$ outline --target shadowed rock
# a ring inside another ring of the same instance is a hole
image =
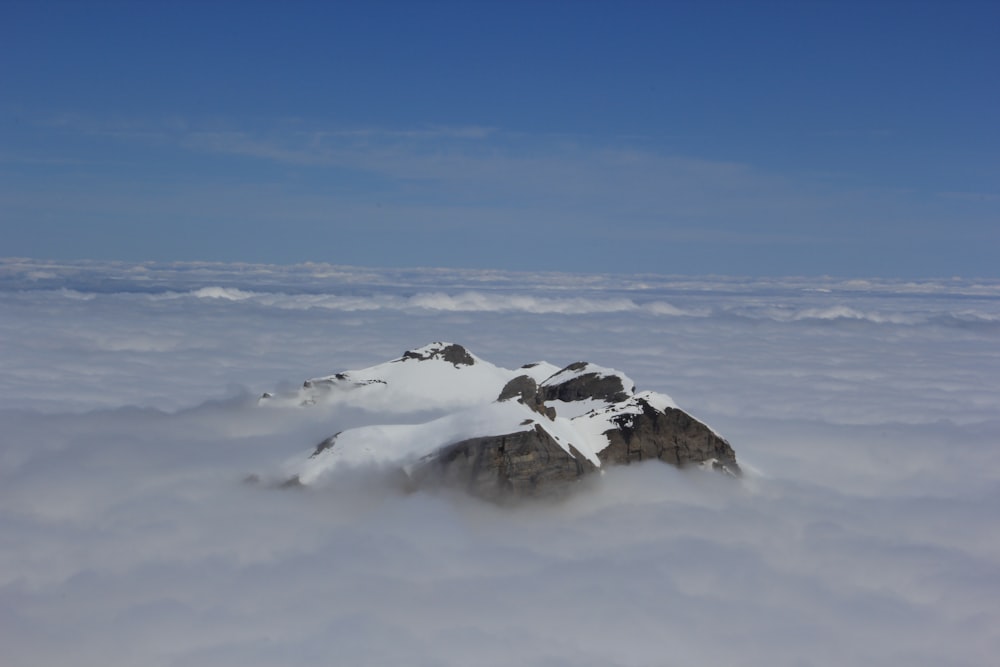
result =
[[[640,398],[641,414],[623,414],[612,418],[617,428],[604,432],[610,444],[598,454],[603,464],[626,464],[652,459],[657,459],[679,467],[710,462],[716,467],[735,475],[740,473],[735,454],[730,444],[705,425],[681,410],[669,407],[661,411],[653,407]]]
[[[497,400],[503,401],[515,398],[520,402],[524,404],[534,411],[546,416],[550,419],[554,419],[556,415],[555,408],[545,405],[543,398],[536,381],[528,375],[522,375],[511,380],[503,388]]]
[[[597,372],[582,373],[571,377],[565,381],[552,383],[562,374],[584,370],[588,366],[587,362],[577,362],[568,366],[548,380],[542,385],[542,396],[544,401],[557,400],[569,402],[588,399],[596,399],[611,402],[619,402],[629,399],[629,394],[623,385],[621,377]]]
[[[310,456],[310,458],[314,458],[323,452],[333,447],[337,438],[341,432],[337,432],[337,433],[325,439],[317,444],[313,452]]]
[[[567,484],[598,468],[573,448],[568,453],[539,425],[532,429],[510,434],[473,438],[447,446],[424,460],[414,470],[412,475],[417,485],[429,482],[442,483],[464,489],[475,495],[490,499],[544,495],[563,490]]]
[[[471,355],[463,346],[456,344],[450,344],[438,349],[425,352],[413,351],[405,351],[400,360],[403,361],[410,359],[421,360],[428,360],[434,358],[439,358],[458,367],[464,365],[469,366],[474,365],[475,361]]]
[[[524,402],[534,399],[538,390],[538,386],[536,381],[528,375],[521,375],[511,380],[504,386],[499,395],[497,400],[502,401],[517,397],[519,401]]]
[[[570,453],[562,448],[539,423],[532,430],[502,435],[473,438],[447,446],[420,463],[415,481],[418,485],[430,481],[456,486],[483,497],[495,499],[505,495],[534,496],[559,490],[598,468],[570,445]],[[707,426],[679,409],[671,407],[660,410],[641,397],[634,402],[642,412],[624,412],[611,418],[614,427],[605,432],[609,445],[597,455],[603,465],[622,465],[654,459],[679,467],[710,463],[712,467],[736,476],[741,472],[731,445]],[[619,377],[610,375],[599,377],[596,373],[582,375],[556,386],[565,389],[561,396],[574,396],[573,400],[623,396],[619,402],[629,400]],[[540,387],[530,376],[518,376],[506,384],[498,397],[499,401],[516,399],[550,420],[555,418],[555,411],[544,403],[548,387]],[[571,371],[581,370],[584,366],[566,367]]]

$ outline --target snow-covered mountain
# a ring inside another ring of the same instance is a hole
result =
[[[307,380],[299,391],[285,395],[264,394],[260,405],[312,405],[338,402],[371,412],[374,424],[340,431],[282,466],[280,475],[285,484],[320,485],[333,470],[347,466],[382,465],[399,467],[413,484],[440,482],[462,486],[477,494],[493,498],[504,494],[531,495],[554,490],[604,466],[656,458],[678,466],[697,464],[739,474],[733,449],[721,436],[680,409],[664,393],[636,392],[634,383],[622,372],[580,361],[561,368],[545,362],[531,363],[514,370],[497,367],[453,343],[437,342],[405,353],[399,358],[371,367]],[[386,423],[407,414],[440,415],[417,423]]]

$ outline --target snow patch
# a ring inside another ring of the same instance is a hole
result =
[[[477,437],[520,432],[533,428],[533,423],[527,423],[526,416],[535,414],[522,404],[511,402],[496,402],[448,415],[422,424],[365,426],[344,431],[335,437],[331,446],[319,452],[295,457],[285,464],[284,469],[288,477],[296,477],[301,484],[314,485],[324,476],[339,466],[355,466],[389,464],[406,466],[450,444]]]
[[[490,402],[496,399],[505,384],[521,373],[498,367],[469,353],[474,364],[455,364],[437,355],[451,343],[435,343],[411,351],[396,359],[361,370],[351,370],[307,380],[301,389],[293,394],[274,396],[262,401],[263,404],[276,406],[330,404],[346,405],[384,414],[401,414],[432,410],[455,410]]]

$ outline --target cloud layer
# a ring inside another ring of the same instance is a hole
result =
[[[353,271],[344,267],[64,266],[5,261],[0,285],[0,400],[0,637],[5,663],[18,667],[49,665],[498,664],[557,665],[988,665],[1000,648],[1000,549],[992,509],[1000,501],[998,305],[996,284],[962,282],[912,284],[699,280],[647,276],[563,278],[557,275]],[[256,393],[327,372],[363,367],[440,337],[455,340],[502,366],[540,358],[560,364],[586,358],[626,370],[641,386],[662,390],[731,439],[749,475],[737,485],[715,475],[684,473],[657,464],[610,471],[564,502],[499,508],[445,493],[401,494],[380,470],[355,470],[315,493],[265,490],[240,481],[361,418],[349,410],[256,409]]]

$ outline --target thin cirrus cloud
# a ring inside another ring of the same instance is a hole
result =
[[[148,665],[464,664],[586,665],[990,665],[999,648],[1000,542],[991,527],[1000,479],[996,336],[999,319],[996,281],[761,280],[429,270],[382,270],[323,265],[148,264],[6,260],[0,263],[0,421],[0,638],[6,665]],[[543,358],[557,364],[586,359],[625,370],[642,387],[666,392],[729,438],[748,473],[740,482],[651,464],[610,471],[562,502],[496,507],[447,492],[400,493],[381,469],[355,469],[308,493],[244,485],[246,475],[266,473],[336,431],[374,418],[346,407],[257,409],[256,395],[321,374],[371,365],[435,339],[455,340],[506,368]],[[668,304],[679,312],[657,312],[650,304]],[[350,298],[376,307],[352,309]]]
[[[496,198],[507,195],[515,208],[520,203],[580,196],[590,205],[602,199],[625,214],[649,197],[660,203],[680,197],[678,210],[697,201],[702,205],[725,194],[748,196],[764,187],[778,187],[780,179],[738,163],[657,154],[653,151],[613,145],[595,145],[584,137],[530,137],[491,129],[461,127],[410,131],[362,130],[341,132],[315,131],[257,135],[240,132],[193,132],[181,141],[189,149],[224,155],[242,155],[283,163],[336,167],[373,174],[395,182],[417,182],[426,186],[456,184],[463,188],[448,193],[460,202],[467,197]],[[574,199],[565,199],[560,201],[572,208]],[[746,205],[746,200],[731,205]]]
[[[401,184],[419,183],[426,193],[453,185],[462,187],[445,191],[458,205],[465,201],[510,201],[509,206],[557,201],[573,210],[577,199],[590,206],[599,205],[627,217],[637,210],[661,206],[680,215],[717,213],[761,203],[763,192],[769,206],[776,205],[781,194],[786,207],[793,184],[776,175],[735,162],[665,154],[627,141],[598,144],[585,136],[532,136],[479,126],[433,127],[403,130],[366,128],[338,129],[304,127],[293,121],[266,129],[238,127],[198,127],[182,119],[161,122],[105,121],[67,116],[48,124],[69,136],[76,134],[100,141],[111,141],[120,147],[141,146],[225,157],[243,157],[264,163],[325,169],[335,168],[383,178],[376,186],[391,203]]]
[[[11,241],[18,254],[70,256],[297,261],[308,259],[374,265],[486,266],[521,269],[539,266],[586,272],[606,263],[621,270],[696,273],[924,275],[966,273],[989,275],[990,263],[980,263],[990,201],[935,197],[924,191],[836,173],[782,170],[749,161],[683,153],[661,138],[536,134],[472,125],[389,128],[327,126],[294,119],[269,123],[138,119],[107,120],[68,115],[32,126],[8,151],[15,164],[48,164],[55,170],[41,179],[34,168],[10,169],[0,200],[14,222]],[[398,236],[411,240],[406,246],[385,241]],[[194,234],[199,244],[181,243]]]

